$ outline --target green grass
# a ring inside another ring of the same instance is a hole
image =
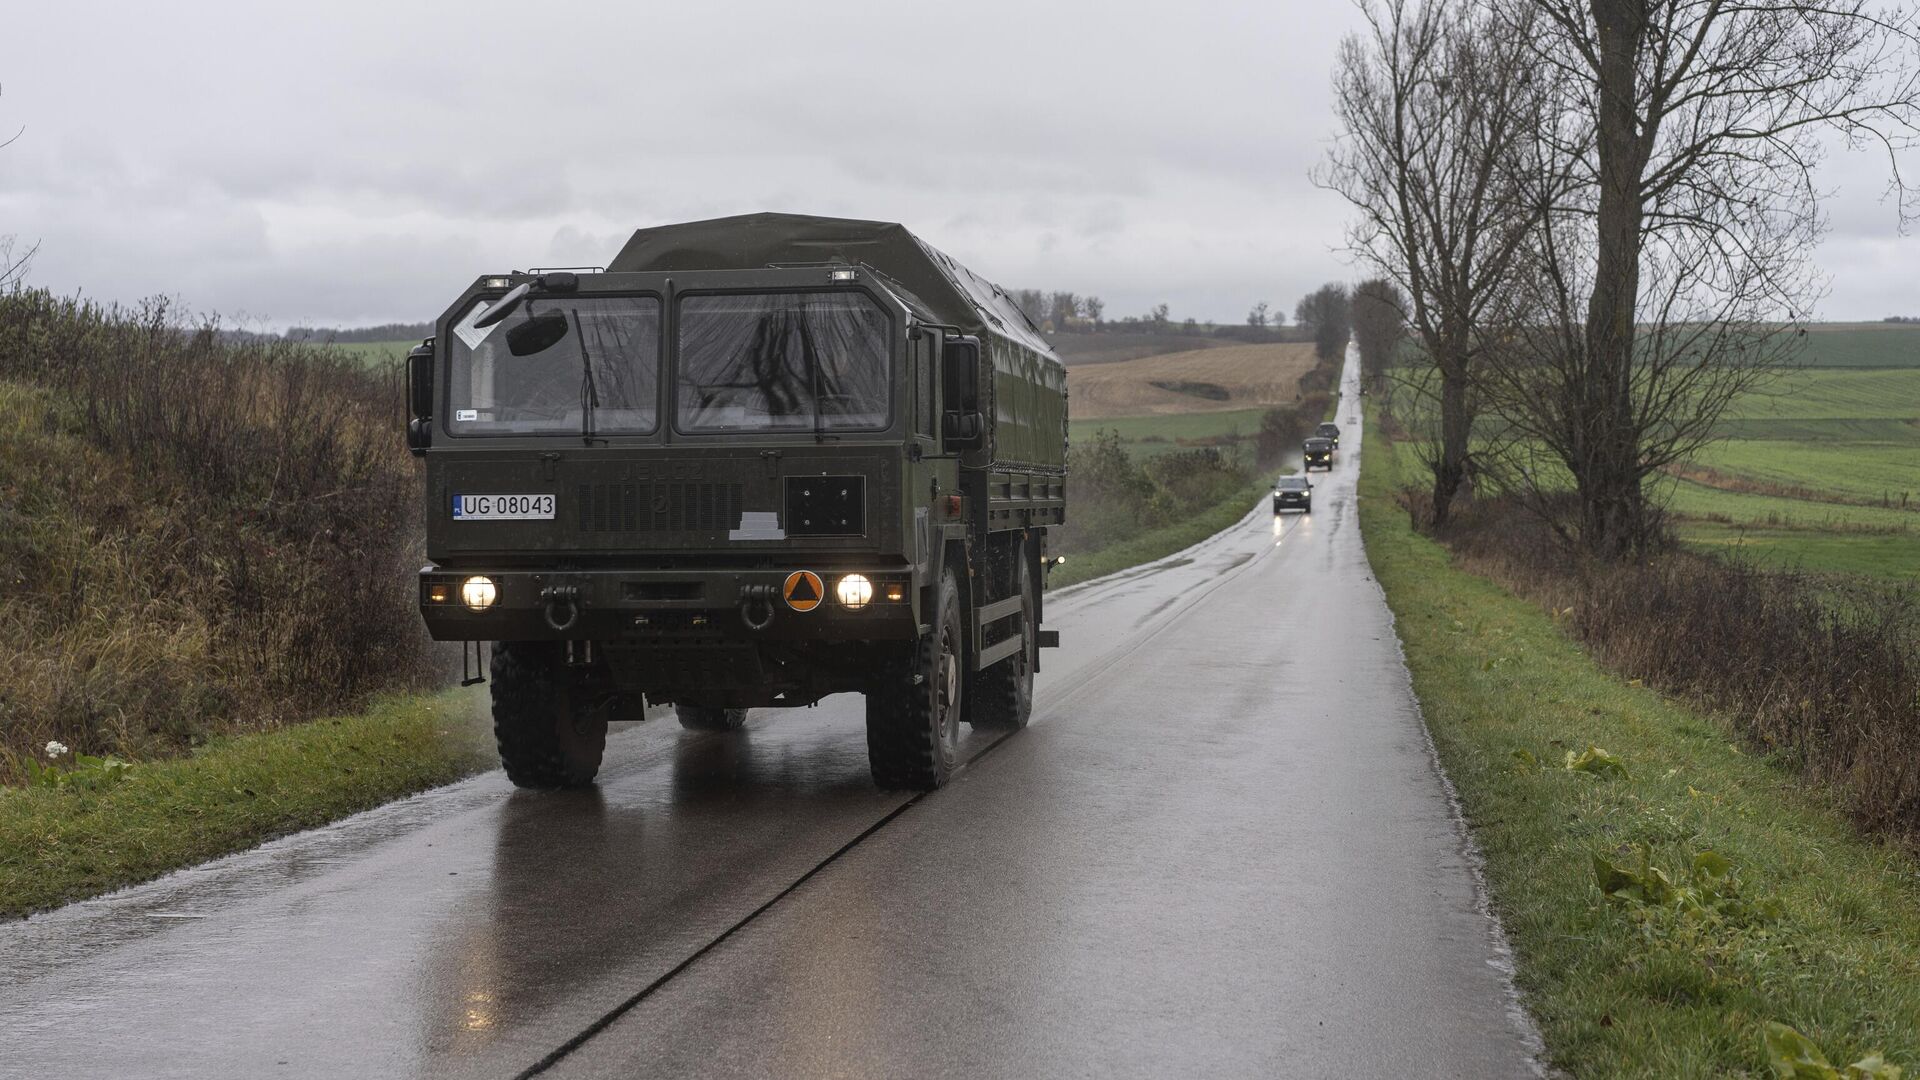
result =
[[[1920,448],[1869,443],[1835,444],[1806,444],[1771,441],[1739,440],[1712,444],[1695,458],[1699,465],[1755,481],[1826,492],[1842,498],[1876,503],[1886,500],[1899,507],[1905,495],[1907,504],[1920,510]]]
[[[1842,1065],[1879,1050],[1912,1072],[1920,1060],[1920,876],[1905,853],[1858,838],[1826,797],[1780,766],[1735,747],[1728,727],[1601,670],[1540,608],[1451,565],[1445,549],[1413,532],[1393,499],[1396,448],[1370,433],[1361,482],[1361,523],[1369,558],[1392,608],[1426,721],[1486,861],[1487,885],[1517,954],[1517,981],[1558,1067],[1578,1076],[1766,1076],[1761,1025],[1776,1020],[1802,1031]],[[1637,848],[1682,881],[1694,855],[1710,850],[1732,861],[1741,899],[1727,911],[1697,920],[1605,900],[1596,885],[1594,855],[1631,865]],[[1599,745],[1624,762],[1626,775],[1607,778],[1560,768],[1565,754]],[[1773,900],[1780,906],[1777,918],[1761,912]]]
[[[1734,403],[1727,413],[1728,419],[1839,419],[1848,420],[1888,418],[1910,421],[1920,416],[1920,366],[1884,370],[1829,370],[1811,369],[1782,372]]]
[[[1911,508],[1851,505],[1787,497],[1725,490],[1683,480],[1664,483],[1654,489],[1675,513],[1686,519],[1726,518],[1732,523],[1803,529],[1828,529],[1840,533],[1864,530],[1913,530],[1920,534],[1920,501]]]
[[[404,360],[408,350],[421,343],[415,339],[405,341],[340,343],[335,343],[327,347],[354,356],[362,362],[371,365],[387,361],[397,362]]]
[[[1811,367],[1847,368],[1920,367],[1920,325],[1879,323],[1822,323],[1810,325],[1797,361]]]
[[[1241,440],[1251,440],[1259,430],[1266,407],[1250,409],[1137,417],[1080,419],[1071,421],[1069,439],[1085,439],[1103,430],[1113,430],[1119,435],[1128,452],[1137,458],[1146,458],[1181,449],[1178,439],[1196,440],[1216,438],[1223,435],[1238,435]]]
[[[135,764],[123,780],[96,790],[0,787],[0,918],[11,918],[148,879],[294,831],[315,826],[491,767],[495,757],[479,691],[448,691],[430,697],[387,697],[361,715],[317,720],[274,730],[215,739],[186,757]]]
[[[1881,534],[1826,531],[1815,528],[1780,528],[1691,521],[1681,524],[1679,538],[1690,547],[1744,557],[1769,567],[1806,569],[1825,572],[1920,580],[1920,533]]]
[[[1090,552],[1068,556],[1068,561],[1048,574],[1048,588],[1057,589],[1156,560],[1184,549],[1234,524],[1271,491],[1271,482],[1263,478],[1251,482],[1241,490],[1204,511],[1182,522],[1145,532],[1124,541]]]

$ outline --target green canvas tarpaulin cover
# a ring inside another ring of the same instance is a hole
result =
[[[1058,362],[1051,348],[1003,289],[981,278],[897,223],[773,213],[758,213],[637,230],[606,269],[613,272],[720,270],[837,262],[876,269],[936,320],[976,333],[1001,335]]]

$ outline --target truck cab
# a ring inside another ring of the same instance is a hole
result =
[[[1046,530],[1065,519],[1065,369],[1009,299],[897,225],[784,215],[755,215],[640,231],[606,270],[484,274],[465,289],[409,358],[409,445],[426,460],[427,566],[420,572],[420,607],[431,635],[442,640],[487,643],[496,733],[508,776],[524,787],[585,785],[598,769],[608,723],[669,702],[688,729],[738,729],[751,707],[806,705],[843,691],[865,694],[871,772],[882,786],[927,789],[951,776],[959,724],[1016,729],[1028,720],[1039,647],[1053,640],[1041,627]]]

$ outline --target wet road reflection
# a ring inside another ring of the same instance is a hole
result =
[[[830,698],[816,709],[759,712],[740,734],[683,733],[667,718],[614,734],[600,786],[584,793],[518,793],[493,773],[117,895],[0,929],[0,1029],[10,1033],[2,1070],[30,1076],[508,1076],[551,1061],[556,1075],[1272,1074],[1283,1071],[1509,1073],[1519,1039],[1500,1020],[1506,1001],[1444,794],[1432,772],[1387,618],[1349,521],[1357,463],[1343,453],[1308,515],[1273,516],[1264,497],[1237,525],[1173,558],[1048,595],[1048,619],[1066,646],[1043,654],[1034,727],[1005,741],[970,733],[963,753],[976,760],[946,790],[917,802],[870,786],[859,698]]]

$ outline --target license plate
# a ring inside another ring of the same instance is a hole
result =
[[[555,496],[551,494],[491,494],[479,495],[455,494],[452,500],[452,517],[456,520],[549,520],[555,517]]]

